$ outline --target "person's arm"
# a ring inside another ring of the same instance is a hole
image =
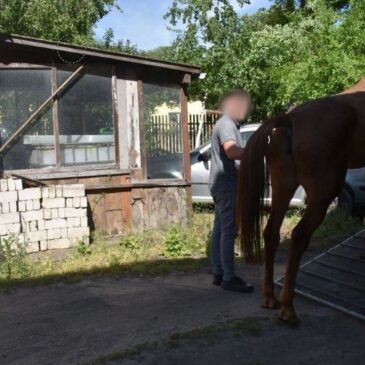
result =
[[[244,149],[238,146],[236,142],[232,140],[231,140],[224,143],[223,144],[223,148],[228,158],[234,160],[241,160],[243,155]]]

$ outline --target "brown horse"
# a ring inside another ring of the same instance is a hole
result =
[[[365,76],[358,84],[341,94],[308,102],[294,109],[286,115],[267,120],[255,133],[247,144],[240,169],[240,179],[238,197],[238,224],[241,235],[241,248],[247,262],[257,262],[261,260],[261,250],[260,246],[264,208],[263,204],[269,177],[271,178],[272,202],[269,219],[263,232],[265,247],[264,253],[265,265],[265,274],[263,288],[264,306],[272,309],[281,308],[279,318],[293,324],[299,323],[293,304],[296,277],[301,257],[307,246],[315,229],[322,223],[330,204],[341,191],[344,184],[347,169],[365,166]],[[284,283],[279,299],[275,297],[273,280],[274,260],[275,253],[280,241],[280,228],[292,197],[300,184],[306,192],[306,209],[300,221],[292,232]]]

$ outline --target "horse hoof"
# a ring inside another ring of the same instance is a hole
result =
[[[281,307],[280,303],[277,299],[273,298],[269,298],[271,299],[265,299],[265,300],[262,306],[263,308],[275,310],[276,309],[280,309]]]
[[[278,316],[280,320],[289,325],[295,327],[299,325],[300,324],[300,320],[299,319],[295,314],[296,313],[286,313],[282,310],[279,314],[279,316]]]

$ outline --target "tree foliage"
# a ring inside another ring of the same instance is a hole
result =
[[[262,10],[252,15],[240,15],[236,5],[244,7],[245,1],[209,0],[175,0],[166,17],[175,28],[184,25],[184,31],[179,32],[170,54],[176,60],[200,65],[207,76],[205,80],[196,82],[191,86],[191,96],[202,99],[206,94],[209,107],[215,107],[220,95],[229,89],[241,87],[251,92],[256,106],[251,118],[256,120],[265,118],[271,114],[285,111],[289,106],[306,100],[336,93],[353,84],[365,73],[365,0],[338,1],[324,0],[307,0],[302,9],[299,2],[293,2],[293,7],[277,3],[267,10]]]
[[[84,44],[89,44],[93,43],[93,28],[97,21],[107,14],[113,7],[117,7],[117,0],[14,0],[0,0],[0,32],[31,36],[46,39],[57,41]]]

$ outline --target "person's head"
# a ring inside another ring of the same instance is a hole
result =
[[[222,97],[220,101],[220,108],[222,112],[231,118],[236,121],[241,121],[245,119],[251,108],[251,98],[248,92],[241,90],[237,89],[229,92]]]

